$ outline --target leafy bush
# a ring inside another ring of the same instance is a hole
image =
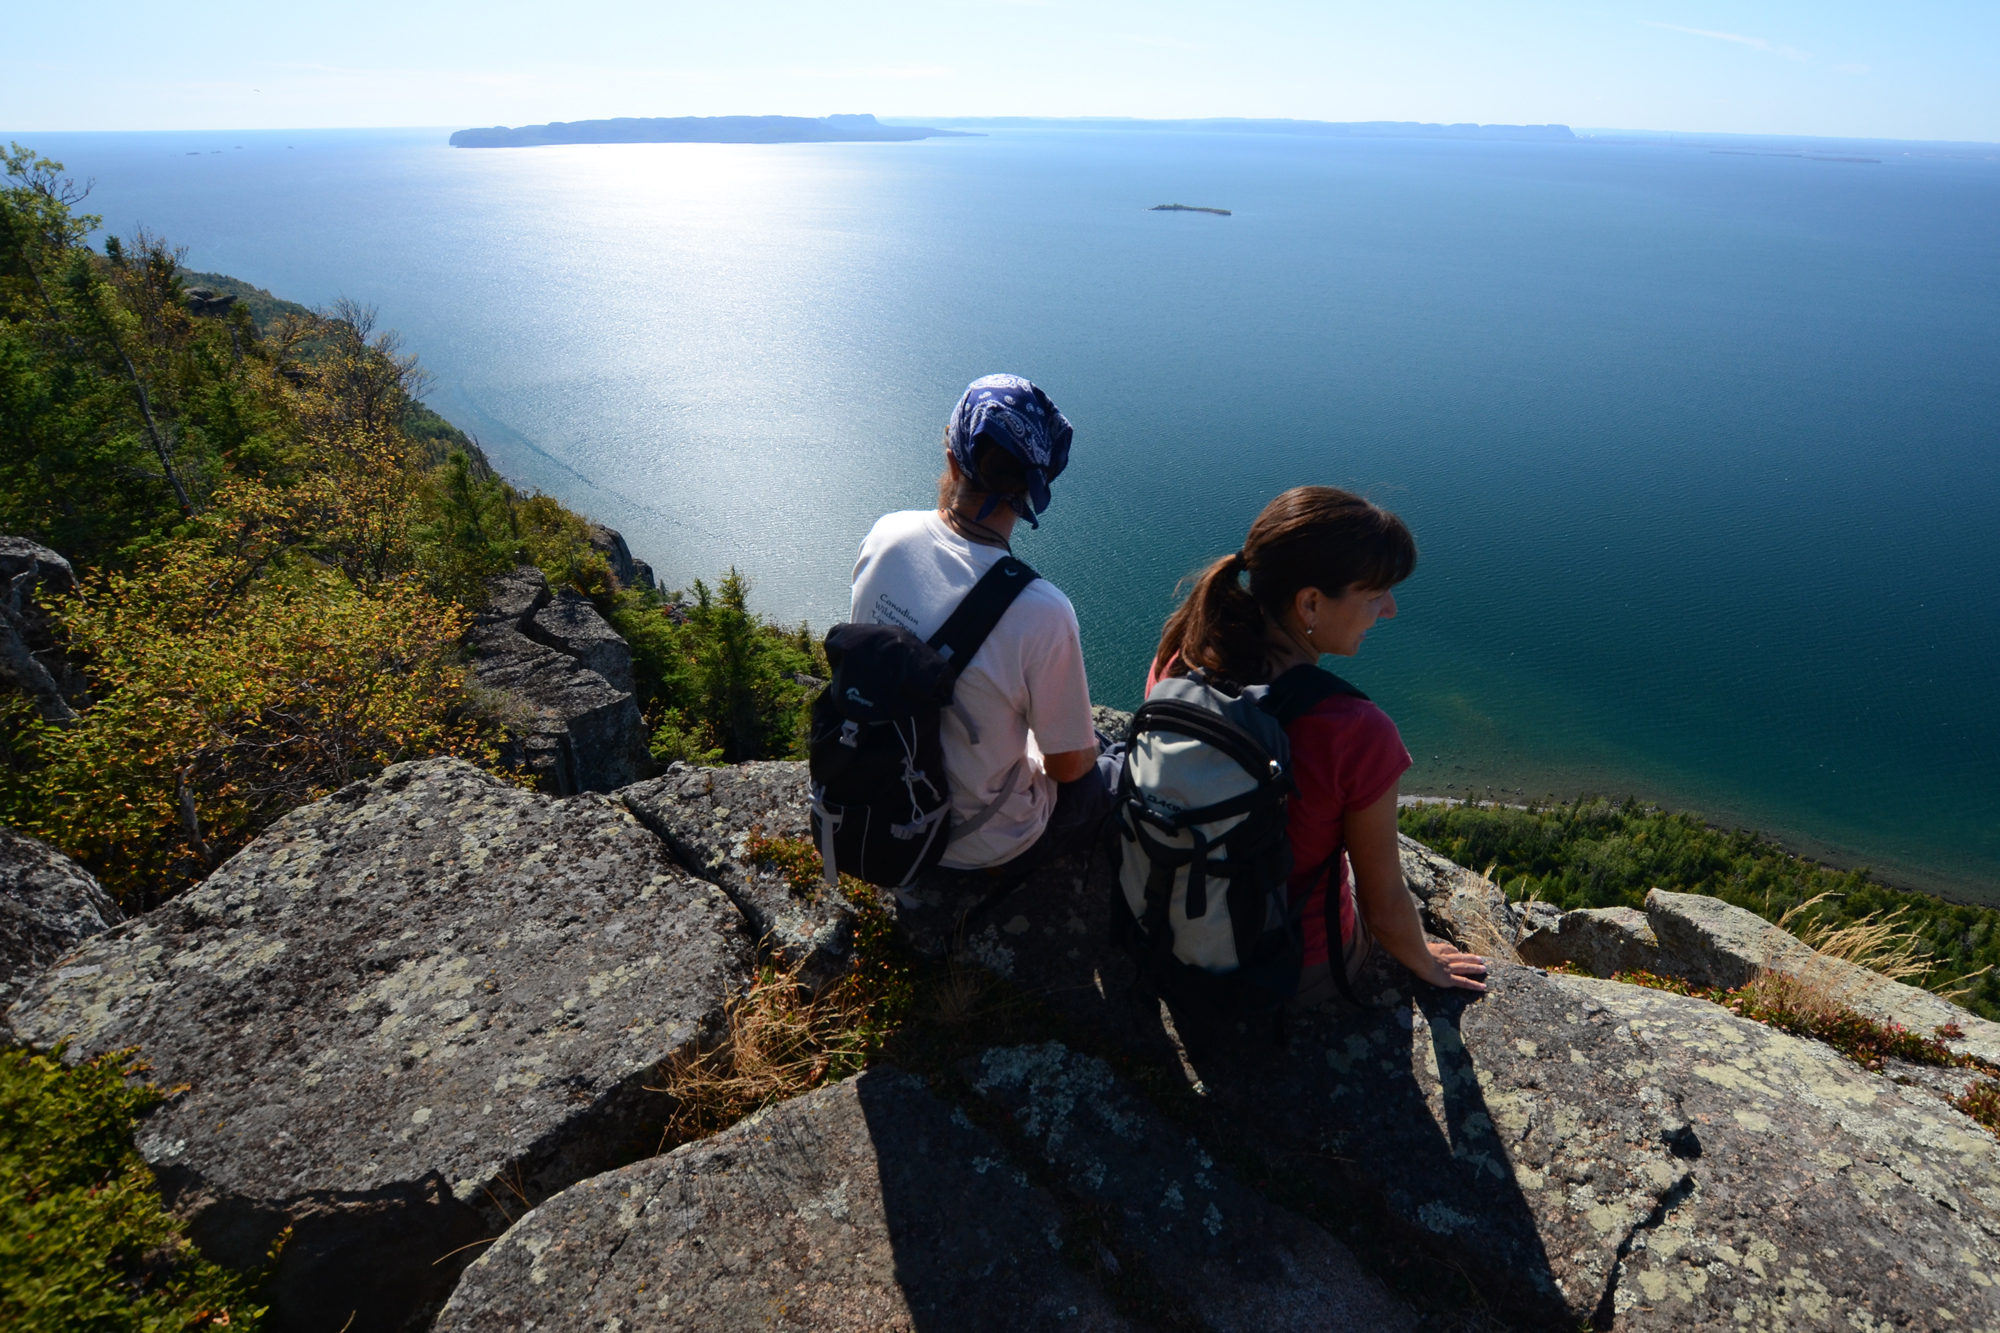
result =
[[[1649,888],[1714,896],[1800,933],[1825,935],[1899,913],[1934,964],[1911,982],[1947,994],[1980,1016],[2000,1020],[2000,973],[1985,970],[2000,964],[2000,912],[1875,883],[1867,870],[1840,871],[1792,854],[1755,832],[1713,828],[1695,814],[1665,811],[1638,803],[1585,798],[1574,802],[1526,809],[1492,806],[1413,805],[1401,811],[1400,830],[1461,864],[1486,871],[1515,900],[1537,898],[1567,909],[1642,905]]]
[[[216,1328],[255,1330],[266,1312],[254,1301],[258,1276],[233,1274],[200,1258],[176,1219],[164,1212],[153,1176],[130,1142],[136,1117],[165,1099],[161,1089],[127,1080],[143,1072],[127,1052],[111,1053],[70,1068],[60,1058],[0,1049],[0,1326],[21,1333],[72,1333],[76,1330],[147,1333]]]
[[[304,566],[235,590],[229,584],[234,562],[204,542],[179,542],[133,572],[98,575],[58,609],[73,648],[89,662],[96,702],[70,727],[23,719],[24,738],[16,742],[34,761],[13,779],[10,819],[89,865],[128,910],[144,910],[198,880],[283,813],[397,760],[443,753],[490,759],[492,751],[464,712],[463,670],[448,659],[466,620],[458,606],[436,600],[407,579],[365,589],[329,570]]]

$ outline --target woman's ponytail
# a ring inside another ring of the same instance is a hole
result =
[[[1194,588],[1166,623],[1153,666],[1157,675],[1180,674],[1197,667],[1235,682],[1254,678],[1263,661],[1262,612],[1242,579],[1249,566],[1240,550],[1213,563],[1197,577]]]

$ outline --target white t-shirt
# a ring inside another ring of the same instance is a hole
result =
[[[1005,792],[1005,800],[982,826],[950,845],[941,864],[968,870],[999,864],[1026,850],[1043,833],[1054,807],[1057,783],[1043,771],[1042,755],[1092,748],[1095,741],[1077,619],[1067,596],[1045,579],[1037,579],[1021,592],[957,678],[953,704],[944,711],[940,729],[955,825],[963,825]],[[864,540],[853,576],[851,622],[899,625],[928,641],[1004,550],[970,542],[951,531],[935,511],[904,511],[882,516]]]

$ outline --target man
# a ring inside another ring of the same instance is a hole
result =
[[[1120,756],[1108,753],[1093,727],[1077,620],[1067,596],[1039,577],[1018,596],[959,675],[953,703],[943,714],[940,736],[950,788],[953,836],[940,864],[967,870],[1007,866],[1024,870],[1084,845],[1110,809]],[[1011,551],[1010,540],[1019,518],[1034,526],[1050,502],[1049,485],[1066,467],[1073,428],[1041,389],[1019,376],[999,374],[973,381],[954,409],[944,435],[945,461],[936,509],[895,512],[880,518],[863,542],[854,572],[850,621],[901,626],[922,639],[932,636],[988,569]]]

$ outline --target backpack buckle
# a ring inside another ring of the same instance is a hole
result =
[[[850,748],[858,748],[858,736],[860,724],[852,720],[844,720],[842,725],[839,743]]]

